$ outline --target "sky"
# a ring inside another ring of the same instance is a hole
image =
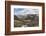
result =
[[[14,15],[21,15],[32,14],[38,14],[39,13],[38,9],[34,9],[28,8],[14,8]]]

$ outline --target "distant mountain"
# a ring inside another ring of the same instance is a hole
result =
[[[27,18],[27,15],[18,15],[16,16],[20,19],[24,19]]]
[[[18,20],[19,18],[15,15],[14,14],[14,19]]]
[[[13,19],[18,19],[16,20],[21,19],[23,19],[21,20],[26,19],[32,19],[36,16],[37,18],[37,14],[33,15],[35,14],[28,14],[26,15],[19,15],[15,16],[17,15],[13,16],[16,18]]]

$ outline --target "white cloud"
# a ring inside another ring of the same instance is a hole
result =
[[[24,8],[24,10],[20,11],[17,13],[14,14],[18,15],[22,15],[33,14],[38,14],[38,12],[34,12],[39,10],[35,10],[35,11],[30,8]]]

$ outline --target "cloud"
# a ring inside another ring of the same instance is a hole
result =
[[[37,10],[34,10],[30,8],[15,8],[14,11],[15,14],[13,15],[21,15],[32,14],[38,14],[39,13],[37,8]]]

